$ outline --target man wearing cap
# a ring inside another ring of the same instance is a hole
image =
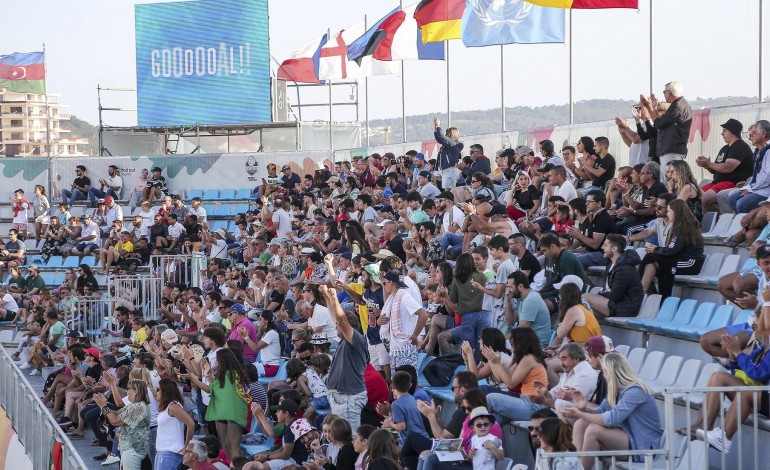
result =
[[[86,167],[83,165],[77,165],[75,169],[76,177],[71,185],[70,190],[66,189],[61,189],[61,197],[62,201],[72,208],[74,201],[87,199],[91,183],[90,179],[86,175]]]
[[[294,173],[290,165],[283,165],[281,169],[282,175],[279,180],[281,185],[285,191],[297,190],[299,184],[301,186],[301,179],[298,174]]]
[[[410,185],[411,189],[418,189],[420,185],[419,180],[419,176],[422,171],[426,171],[428,170],[426,161],[424,153],[416,152],[412,159],[413,164],[412,171],[412,181]],[[430,180],[430,171],[428,177]]]
[[[588,404],[587,404],[589,410],[593,407],[598,407],[607,396],[607,382],[603,374],[602,365],[602,360],[605,355],[614,351],[614,345],[612,339],[606,336],[594,336],[587,341],[586,345],[587,361],[594,370],[598,371],[596,386],[592,396],[587,396]]]
[[[552,287],[543,289],[540,293],[550,311],[554,312],[558,310],[558,289],[560,288],[555,285],[563,280],[565,276],[574,275],[583,281],[585,278],[585,272],[583,266],[574,254],[569,250],[562,247],[556,235],[551,233],[546,233],[541,238],[538,245],[540,249],[544,252],[545,256],[553,261],[552,266],[546,268],[546,276],[547,280],[546,285]]]
[[[434,200],[441,193],[437,187],[431,182],[431,172],[427,170],[422,170],[414,172],[417,176],[416,181],[416,188],[423,199],[427,199]]]
[[[88,189],[88,197],[92,207],[96,207],[96,200],[100,198],[106,198],[106,196],[110,196],[115,199],[120,199],[123,183],[122,178],[119,174],[119,168],[115,165],[109,165],[107,178],[101,178],[97,181],[100,183],[100,190],[93,186]]]
[[[228,318],[232,324],[232,328],[228,340],[236,340],[243,343],[243,357],[251,363],[256,362],[257,352],[250,345],[249,343],[244,341],[243,337],[239,333],[239,328],[246,328],[247,335],[253,344],[257,344],[259,338],[254,325],[251,320],[247,317],[247,313],[244,305],[235,303],[228,310]]]
[[[75,239],[76,243],[75,247],[71,250],[71,254],[75,256],[89,256],[93,250],[98,250],[100,238],[98,225],[93,222],[90,214],[87,213],[83,215],[83,221],[82,230],[80,236]]]
[[[490,161],[487,156],[484,155],[484,150],[482,144],[472,144],[469,149],[472,162],[468,170],[468,174],[472,175],[477,172],[481,172],[487,175],[491,174],[491,166]]]
[[[699,156],[696,160],[696,164],[710,172],[713,176],[712,182],[702,187],[702,203],[704,212],[719,211],[716,194],[720,191],[736,187],[738,183],[747,181],[752,176],[753,166],[753,153],[748,143],[741,138],[743,127],[742,123],[736,119],[730,118],[722,126],[721,135],[726,144],[719,151],[714,163],[706,156]]]
[[[169,193],[165,178],[161,174],[161,168],[159,167],[152,168],[151,177],[147,182],[142,199],[147,201],[151,201],[155,199],[160,199]]]
[[[381,338],[389,344],[390,363],[392,368],[397,368],[403,365],[411,365],[417,369],[417,359],[419,351],[418,344],[418,337],[423,330],[428,316],[422,305],[413,298],[404,280],[404,275],[401,271],[394,269],[389,271],[382,276],[382,287],[387,298],[377,322],[381,327]]]
[[[104,198],[106,208],[105,221],[107,227],[112,227],[113,223],[117,220],[123,221],[123,211],[121,206],[116,203],[114,197],[109,195]]]

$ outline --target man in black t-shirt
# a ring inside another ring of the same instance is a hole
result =
[[[67,203],[71,208],[74,201],[87,199],[90,186],[90,178],[85,176],[86,168],[84,165],[76,165],[76,177],[71,186],[70,190],[64,189],[61,190],[61,196],[62,202]]]
[[[523,234],[518,233],[510,235],[508,238],[509,250],[510,255],[514,258],[514,262],[518,261],[518,265],[517,270],[526,274],[530,282],[534,282],[535,275],[541,270],[540,264],[536,257],[526,248],[527,242],[526,238]]]
[[[168,193],[168,187],[165,178],[161,175],[162,171],[160,167],[154,167],[152,170],[152,176],[148,181],[142,197],[145,200],[152,201],[156,199],[163,199]]]
[[[609,144],[608,138],[604,137],[597,137],[595,140],[595,148],[596,154],[593,160],[580,159],[580,163],[591,178],[592,182],[590,186],[578,190],[584,197],[593,190],[599,190],[604,191],[607,184],[615,175],[616,162],[613,156],[608,152]]]
[[[611,233],[617,233],[617,230],[614,218],[605,210],[606,194],[602,191],[596,190],[589,193],[585,198],[587,207],[588,218],[586,224],[581,224],[580,228],[570,227],[566,230],[572,237],[584,247],[584,251],[576,254],[584,269],[587,269],[592,266],[600,266],[606,264],[601,247],[607,235]]]
[[[708,157],[700,156],[696,159],[696,164],[710,172],[713,176],[713,181],[703,187],[702,204],[704,213],[710,211],[718,211],[717,194],[723,190],[734,188],[751,178],[753,171],[753,153],[748,143],[741,139],[743,125],[737,120],[732,118],[720,126],[723,128],[721,134],[726,144],[719,152],[713,163]]]
[[[280,179],[280,183],[286,192],[296,190],[297,185],[301,184],[301,179],[299,175],[293,172],[289,165],[284,165],[282,168],[283,175]]]

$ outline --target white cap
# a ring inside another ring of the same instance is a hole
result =
[[[584,282],[579,276],[575,275],[568,275],[563,277],[561,282],[553,285],[556,289],[560,289],[563,285],[570,284],[574,284],[578,287],[581,292],[584,286]]]

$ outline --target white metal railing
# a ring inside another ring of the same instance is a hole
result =
[[[150,274],[115,276],[109,279],[109,291],[112,298],[114,307],[111,311],[113,314],[116,307],[125,307],[131,310],[140,310],[146,319],[156,319],[160,299],[161,283],[159,278],[150,273]]]
[[[107,321],[114,312],[114,302],[110,295],[104,295],[100,298],[87,297],[80,297],[74,302],[72,311],[65,314],[65,324],[68,329],[76,329],[85,333],[92,344],[101,345],[104,335],[102,331],[107,325]]]
[[[760,431],[759,424],[761,420],[758,410],[761,404],[762,392],[770,392],[770,386],[741,386],[739,387],[712,387],[678,388],[666,389],[664,396],[665,401],[667,442],[673,442],[676,436],[676,428],[686,428],[686,436],[690,436],[695,430],[690,426],[704,410],[708,409],[709,397],[707,392],[717,393],[717,399],[720,404],[714,425],[724,430],[725,426],[725,417],[729,401],[725,400],[726,394],[732,392],[748,393],[753,395],[754,406],[749,416],[752,438],[751,455],[744,455],[744,428],[747,424],[738,422],[737,431],[732,439],[731,451],[727,454],[719,451],[719,464],[709,461],[709,444],[703,445],[703,462],[708,462],[712,468],[733,469],[739,470],[759,468],[760,458],[759,435]],[[692,443],[691,439],[685,439],[685,452],[687,456],[683,464],[684,468],[691,468],[691,460],[697,457],[691,449]],[[741,402],[736,394],[735,402],[739,422],[743,410]],[[669,446],[669,460],[673,461],[677,450],[673,446]],[[763,457],[767,457],[767,452],[763,451]],[[705,429],[706,420],[704,416],[703,421]],[[750,456],[750,461],[746,461]]]
[[[150,259],[150,268],[154,276],[160,278],[160,285],[162,286],[169,282],[180,284],[184,284],[191,287],[202,287],[202,279],[201,272],[207,268],[207,258],[204,253],[196,252],[191,255],[153,255]]]
[[[667,449],[652,449],[648,450],[636,451],[631,450],[605,451],[567,452],[542,453],[541,456],[546,462],[543,468],[559,468],[559,462],[566,459],[590,457],[594,459],[594,468],[598,469],[602,468],[602,462],[606,463],[610,469],[618,468],[618,463],[622,462],[625,468],[632,469],[652,469],[654,465],[654,461],[659,458],[665,459],[668,453]],[[643,457],[643,462],[633,462],[633,457]],[[666,468],[673,469],[673,466],[666,466]]]
[[[63,470],[80,470],[88,468],[69,439],[56,422],[24,375],[3,348],[0,354],[0,401],[5,409],[11,421],[19,439],[33,463],[33,468],[40,469],[49,468],[51,447],[54,439],[62,444],[63,457],[62,464]]]

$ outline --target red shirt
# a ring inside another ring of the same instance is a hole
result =
[[[557,233],[566,233],[566,228],[574,226],[574,220],[569,219],[562,223],[557,221],[556,217],[552,217],[553,227],[553,231]]]
[[[390,403],[390,396],[387,383],[384,378],[371,364],[367,364],[364,374],[364,378],[367,394],[368,404],[372,410],[376,410],[376,405],[381,402]],[[377,416],[381,416],[377,412]]]

